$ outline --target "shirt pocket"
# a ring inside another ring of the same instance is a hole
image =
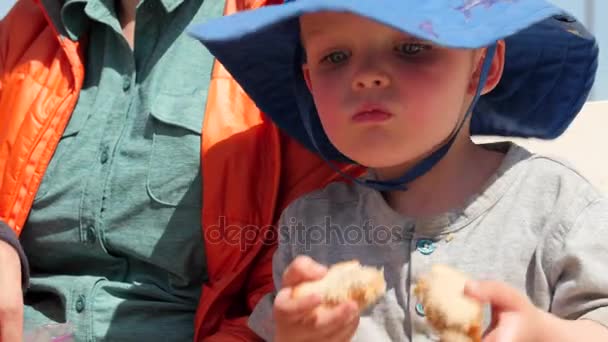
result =
[[[161,94],[156,97],[150,110],[150,115],[152,134],[152,146],[146,178],[146,190],[152,202],[165,206],[173,207],[182,206],[195,206],[200,207],[202,201],[201,146],[201,134],[204,111],[204,99],[194,96],[181,96]]]
[[[41,182],[35,196],[34,203],[38,202],[46,197],[55,182],[53,181],[64,158],[69,152],[76,138],[84,126],[88,118],[85,112],[74,112],[68,122],[67,126],[62,134],[51,159],[45,171]]]

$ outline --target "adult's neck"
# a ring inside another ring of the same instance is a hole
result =
[[[119,20],[124,36],[128,43],[132,50],[134,46],[135,32],[135,27],[136,11],[140,0],[117,0]]]
[[[447,153],[432,169],[409,184],[407,191],[392,191],[385,194],[388,203],[396,211],[411,217],[427,217],[443,213],[452,209],[461,208],[469,198],[480,191],[499,167],[505,154],[488,150],[474,143],[468,134],[468,127],[464,127]],[[413,165],[409,165],[376,171],[381,179],[393,179],[405,173]]]

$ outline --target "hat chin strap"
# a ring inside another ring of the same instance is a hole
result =
[[[308,135],[312,142],[314,148],[330,167],[344,177],[359,184],[381,191],[386,191],[407,190],[407,184],[428,172],[433,167],[445,156],[454,142],[460,131],[471,114],[480,97],[488,76],[496,49],[496,45],[488,46],[475,96],[467,111],[450,136],[450,138],[438,149],[408,170],[405,174],[398,178],[390,180],[357,179],[341,171],[320,149],[313,133],[311,118],[310,117],[315,110],[311,101],[307,102],[298,95],[297,100],[300,115]],[[306,89],[297,89],[301,87],[302,82],[296,82],[296,94],[300,94]]]

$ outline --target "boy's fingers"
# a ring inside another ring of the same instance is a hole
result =
[[[504,342],[521,341],[517,337],[516,331],[513,329],[495,329],[490,332],[483,338],[483,342]]]
[[[285,270],[283,274],[282,281],[283,286],[288,287],[295,286],[303,282],[317,280],[323,277],[327,273],[327,268],[307,256],[297,256]]]
[[[526,303],[526,301],[518,291],[504,283],[495,281],[468,281],[465,285],[465,295],[484,303],[490,303],[495,308],[502,310],[517,310],[522,308]]]
[[[358,327],[359,323],[359,316],[357,315],[350,321],[346,322],[344,326],[337,327],[332,331],[326,335],[322,339],[323,341],[346,342],[350,342],[356,331]]]
[[[15,322],[3,322],[5,323],[0,322],[0,341],[22,341],[22,329],[20,325]]]
[[[348,303],[343,303],[335,307],[329,308],[322,307],[316,312],[315,329],[317,329],[324,335],[328,334],[335,329],[344,329],[344,327],[358,317],[359,314],[357,304],[353,302],[346,302]]]
[[[321,299],[317,296],[312,296],[309,298],[294,299],[290,298],[291,292],[289,288],[280,290],[275,299],[274,312],[276,321],[282,321],[281,325],[287,329],[300,331],[302,329],[312,333],[316,336],[315,341],[324,341],[349,342],[358,325],[359,315],[357,304],[353,302],[345,303],[339,305],[331,308],[323,306],[319,306]]]
[[[319,297],[314,295],[307,297],[295,299],[291,298],[291,288],[285,288],[280,290],[275,298],[274,305],[275,316],[277,319],[281,319],[293,322],[303,319],[311,315],[311,312],[320,304],[321,300]]]
[[[349,304],[343,304],[331,310],[325,310],[325,312],[319,312],[323,310],[317,311],[317,319],[313,328],[318,332],[321,340],[325,341],[340,342],[348,342],[350,341],[359,322],[359,315],[358,310],[354,310]]]

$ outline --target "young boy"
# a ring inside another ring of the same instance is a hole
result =
[[[279,224],[281,237],[273,263],[277,292],[263,299],[250,319],[250,325],[263,339],[281,341],[423,341],[436,339],[425,318],[424,308],[415,300],[413,283],[436,263],[448,264],[484,281],[467,283],[466,294],[492,306],[492,321],[487,323],[486,341],[608,341],[608,201],[573,169],[553,159],[531,153],[514,144],[477,145],[470,139],[473,134],[550,138],[560,135],[579,111],[592,84],[597,65],[597,48],[594,40],[578,22],[545,1],[300,0],[222,19],[198,29],[196,34],[242,86],[261,109],[284,130],[331,162],[352,162],[370,168],[366,177],[350,183],[336,183],[293,202],[283,213]],[[354,258],[363,264],[383,267],[387,285],[387,294],[360,317],[354,302],[318,310],[319,298],[291,299],[290,289],[302,281],[321,278],[329,265]]]

